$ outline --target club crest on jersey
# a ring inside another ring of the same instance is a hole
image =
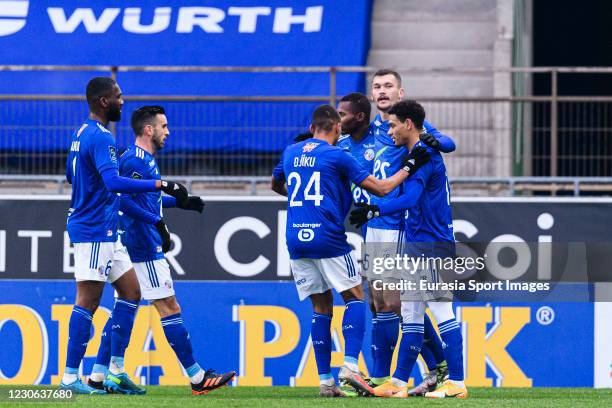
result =
[[[310,152],[316,148],[319,144],[320,143],[316,143],[310,142],[303,146],[303,153]]]
[[[370,148],[370,149],[365,150],[364,154],[364,158],[368,161],[372,161],[374,159],[375,155],[375,154],[374,150]]]
[[[110,159],[112,162],[117,163],[117,157],[116,150],[115,146],[109,146],[109,151]]]

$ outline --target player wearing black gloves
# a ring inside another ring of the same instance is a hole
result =
[[[380,208],[376,205],[370,205],[363,203],[359,203],[355,205],[357,208],[350,213],[349,222],[359,228],[373,218],[380,216]],[[417,146],[406,156],[402,164],[403,169],[409,173],[409,176],[414,174],[422,166],[429,162],[430,158],[425,147]]]
[[[177,207],[181,209],[195,211],[202,213],[205,206],[205,204],[199,196],[190,196],[185,199],[181,201],[177,199]]]
[[[430,133],[421,133],[419,137],[420,141],[427,145],[428,146],[436,150],[440,150],[440,141]]]
[[[188,197],[188,192],[185,186],[179,183],[173,182],[174,181],[159,180],[160,186],[160,190],[169,195],[176,198],[177,202],[185,201]]]
[[[202,213],[205,206],[205,204],[202,199],[198,196],[189,196],[181,201],[178,198],[176,201],[176,207],[181,209],[195,211]],[[169,251],[171,246],[171,237],[168,228],[163,219],[159,218],[161,219],[155,224],[156,229],[160,236],[162,240],[162,251],[165,253]]]

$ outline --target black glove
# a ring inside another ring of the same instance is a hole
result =
[[[439,140],[432,135],[428,133],[421,133],[419,137],[422,142],[428,146],[434,149],[439,150],[440,146],[440,144]]]
[[[349,220],[350,224],[354,225],[358,228],[362,226],[370,220],[376,217],[380,216],[380,208],[376,205],[370,205],[363,203],[357,203],[356,206],[357,208],[350,213]]]
[[[404,170],[408,172],[411,175],[424,165],[431,159],[425,148],[421,146],[418,146],[411,151],[404,159],[402,165]]]
[[[202,199],[198,196],[190,196],[183,201],[177,201],[177,207],[186,210],[199,211],[197,212],[202,213],[205,206],[205,204]]]
[[[156,228],[162,240],[162,251],[165,253],[169,251],[171,246],[171,237],[168,229],[163,219],[160,219],[155,225]]]
[[[188,197],[188,192],[185,186],[179,183],[174,182],[170,181],[161,180],[161,190],[167,194],[176,198],[178,202],[185,201]]]

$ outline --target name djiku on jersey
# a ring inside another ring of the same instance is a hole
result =
[[[315,167],[316,157],[311,157],[303,155],[302,156],[294,158],[294,164],[293,162],[294,167]]]

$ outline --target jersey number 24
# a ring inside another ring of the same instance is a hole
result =
[[[324,197],[320,192],[320,172],[314,171],[303,190],[303,200],[308,201],[308,200],[313,201],[315,206],[320,206]],[[302,182],[300,174],[296,172],[291,172],[287,179],[287,186],[294,186],[292,190],[290,200],[289,202],[291,207],[302,206],[303,204],[302,200],[300,200],[298,196]]]

